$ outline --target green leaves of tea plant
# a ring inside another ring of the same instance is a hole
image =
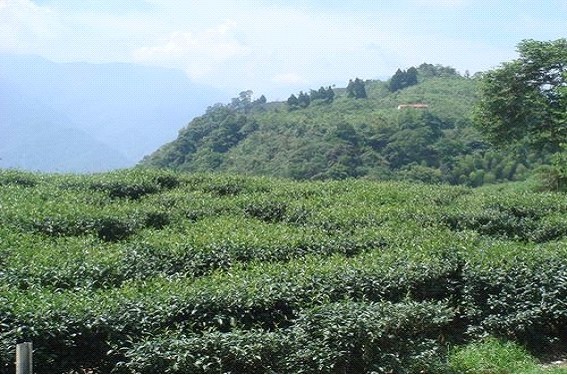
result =
[[[490,333],[535,347],[565,339],[563,329],[567,324],[566,244],[567,202],[563,194],[515,192],[498,187],[477,189],[396,182],[344,181],[294,182],[265,178],[204,174],[185,175],[152,170],[137,169],[85,176],[35,174],[0,171],[0,372],[13,372],[14,344],[23,338],[34,341],[36,370],[46,372],[112,371],[153,372],[442,372],[447,346]]]

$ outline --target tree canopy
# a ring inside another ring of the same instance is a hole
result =
[[[292,94],[287,101],[253,105],[246,112],[232,105],[213,107],[180,131],[178,139],[147,157],[141,164],[193,172],[212,171],[274,176],[305,180],[355,178],[416,180],[431,183],[465,184],[472,186],[503,181],[524,179],[536,165],[540,165],[540,157],[529,150],[521,155],[506,151],[491,150],[477,129],[473,128],[470,115],[477,96],[477,80],[465,78],[454,72],[454,68],[425,64],[417,68],[419,83],[393,93],[388,88],[388,81],[352,79],[351,90],[356,83],[363,87],[367,97],[362,100],[350,95],[347,88],[324,87]],[[399,103],[428,103],[428,109],[397,110]],[[248,102],[246,93],[236,103]]]
[[[358,78],[357,77],[354,81],[351,79],[348,84],[346,89],[347,91],[347,96],[352,98],[361,99],[367,98],[367,95],[364,81]]]
[[[398,69],[390,81],[388,87],[391,92],[394,92],[410,86],[416,85],[418,82],[417,76],[419,71],[414,67],[412,67],[405,71]]]
[[[477,107],[476,116],[477,126],[494,145],[509,145],[521,142],[529,144],[539,150],[556,152],[561,144],[567,141],[567,39],[563,39],[545,42],[532,40],[525,40],[518,44],[519,58],[488,72],[482,78],[480,88],[480,100]]]

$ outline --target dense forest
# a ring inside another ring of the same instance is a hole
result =
[[[486,183],[525,179],[533,168],[545,159],[545,154],[520,146],[512,150],[496,150],[488,144],[473,125],[472,114],[478,99],[478,83],[481,76],[460,75],[454,68],[424,63],[420,66],[398,71],[387,81],[351,79],[346,88],[327,87],[291,95],[286,102],[267,102],[265,95],[253,101],[252,91],[244,91],[228,105],[218,104],[210,107],[205,114],[192,120],[179,134],[178,138],[144,159],[141,165],[171,168],[179,171],[196,172],[212,171],[283,177],[304,180],[358,178],[362,177],[379,180],[406,180],[479,186]]]

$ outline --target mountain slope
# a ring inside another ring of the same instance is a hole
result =
[[[333,99],[315,99],[300,105],[253,102],[245,96],[234,100],[230,105],[213,107],[204,115],[195,119],[185,128],[181,130],[177,140],[165,145],[141,163],[147,165],[189,171],[220,171],[308,179],[363,177],[381,179],[408,179],[429,182],[463,183],[475,186],[487,182],[523,178],[531,163],[528,159],[491,151],[474,128],[470,119],[476,93],[476,80],[458,75],[449,68],[423,64],[419,69],[419,83],[394,92],[388,90],[388,82],[366,81],[365,86],[367,97],[358,99],[349,96],[346,89],[335,89]],[[427,108],[397,108],[405,104],[426,104]],[[315,97],[313,89],[308,96]],[[299,93],[305,101],[305,93]]]
[[[56,63],[34,56],[0,55],[0,76],[16,85],[23,96],[32,98],[44,104],[39,108],[32,108],[32,103],[28,102],[29,106],[24,110],[36,112],[39,121],[45,115],[39,112],[47,107],[67,118],[75,130],[88,134],[99,142],[123,154],[128,160],[127,165],[133,165],[145,155],[151,152],[164,143],[174,139],[180,126],[188,120],[200,113],[209,105],[223,98],[223,94],[213,89],[192,83],[183,72],[178,70],[119,63],[106,64],[72,63]],[[64,146],[68,146],[74,141],[62,139]],[[109,169],[110,165],[101,165],[101,169]],[[45,113],[46,118],[50,118],[50,113]]]
[[[11,83],[0,78],[0,145],[0,167],[55,172],[91,172],[121,168],[131,164],[125,156],[86,133],[78,129],[67,117],[48,107],[44,103],[24,95]]]

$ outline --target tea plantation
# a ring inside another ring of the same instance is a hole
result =
[[[195,373],[204,372],[277,373],[454,372],[446,359],[452,348],[487,336],[512,341],[536,353],[565,347],[567,340],[567,195],[559,193],[536,193],[514,189],[512,185],[496,185],[473,189],[467,187],[356,180],[301,182],[268,178],[205,174],[179,174],[171,172],[137,169],[85,176],[36,174],[0,170],[0,372],[14,372],[15,343],[26,341],[34,342],[34,372],[90,372]]]

